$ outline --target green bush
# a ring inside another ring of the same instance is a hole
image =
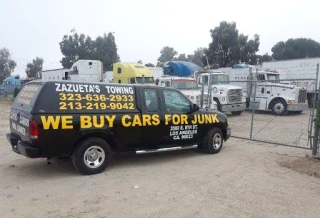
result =
[[[17,96],[21,89],[22,88],[17,88],[17,86],[14,90],[14,98]]]

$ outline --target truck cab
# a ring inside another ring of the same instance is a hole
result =
[[[280,74],[275,71],[263,70],[258,70],[255,66],[242,64],[240,68],[236,67],[232,68],[222,68],[218,69],[229,75],[232,79],[232,83],[236,85],[241,86],[246,94],[247,101],[247,107],[254,108],[258,110],[267,111],[272,111],[276,115],[284,115],[290,112],[300,113],[307,108],[307,89],[293,85],[288,84],[281,80]]]
[[[250,99],[251,109],[254,104],[254,107],[259,110],[270,110],[276,115],[284,115],[291,111],[295,112],[300,113],[308,107],[307,102],[307,91],[305,88],[301,88],[294,85],[287,84],[280,81],[280,76],[278,73],[265,71],[258,71],[252,78],[257,80],[257,84],[255,96],[255,103],[254,103],[254,98],[252,94],[250,94],[254,92],[252,83],[248,83],[250,91],[249,93],[251,97]]]
[[[235,115],[240,115],[244,111],[246,107],[245,98],[243,91],[241,87],[230,84],[228,75],[222,72],[218,71],[213,71],[212,70],[208,71],[196,72],[195,75],[196,76],[198,85],[204,89],[204,93],[207,93],[213,101],[215,101],[217,105],[219,111],[226,112],[230,112]]]
[[[3,80],[2,84],[0,86],[0,94],[5,96],[9,94],[13,94],[15,88],[21,88],[21,84],[20,75],[16,74],[18,75],[13,75],[9,76]]]
[[[196,80],[194,78],[190,77],[167,76],[166,76],[162,76],[157,79],[156,82],[157,85],[163,87],[171,87],[180,90],[189,100],[195,104],[201,105],[201,92]],[[207,97],[207,95],[204,95],[203,103],[203,107],[201,108],[206,108],[212,110],[217,110],[217,106],[216,102],[212,101],[210,106]]]
[[[115,83],[130,84],[140,84],[155,85],[154,77],[149,68],[143,65],[144,64],[134,63],[119,62],[113,64],[113,82]]]

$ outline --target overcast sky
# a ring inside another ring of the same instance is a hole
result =
[[[279,0],[257,1],[241,0],[218,1],[208,0],[186,0],[182,1],[166,0],[95,0],[88,1],[80,0],[0,0],[0,48],[7,47],[18,64],[14,72],[25,76],[25,64],[37,56],[44,58],[44,69],[62,68],[60,62],[62,56],[58,45],[64,34],[69,34],[71,29],[75,28],[78,33],[83,33],[94,38],[105,33],[114,32],[121,61],[126,62],[136,62],[141,59],[145,63],[151,63],[156,64],[161,48],[168,46],[174,47],[178,53],[192,53],[198,47],[207,47],[211,40],[210,30],[219,25],[220,21],[236,21],[238,30],[251,38],[257,33],[260,37],[260,48],[258,54],[271,53],[271,47],[279,41],[284,41],[290,38],[305,37],[320,41],[320,0],[289,1]]]

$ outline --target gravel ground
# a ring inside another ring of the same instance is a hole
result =
[[[70,160],[53,160],[52,165],[46,165],[46,159],[31,160],[12,152],[4,135],[8,130],[8,124],[9,104],[0,101],[0,153],[1,157],[0,166],[0,217],[173,217],[304,217],[320,217],[319,203],[320,199],[320,180],[314,176],[303,174],[281,166],[282,162],[302,159],[307,154],[311,154],[309,150],[286,147],[248,141],[232,138],[226,143],[220,153],[215,155],[200,154],[193,150],[189,150],[132,156],[115,156],[113,162],[104,173],[92,176],[82,176],[76,172]]]

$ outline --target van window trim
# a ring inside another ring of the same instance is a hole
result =
[[[146,112],[149,113],[157,113],[161,112],[161,108],[160,104],[161,106],[160,98],[159,94],[158,89],[154,88],[149,88],[149,87],[147,88],[143,88],[142,90],[143,100],[143,104]],[[146,106],[145,90],[154,90],[156,93],[158,101],[158,104],[157,111],[149,111],[147,105]]]

